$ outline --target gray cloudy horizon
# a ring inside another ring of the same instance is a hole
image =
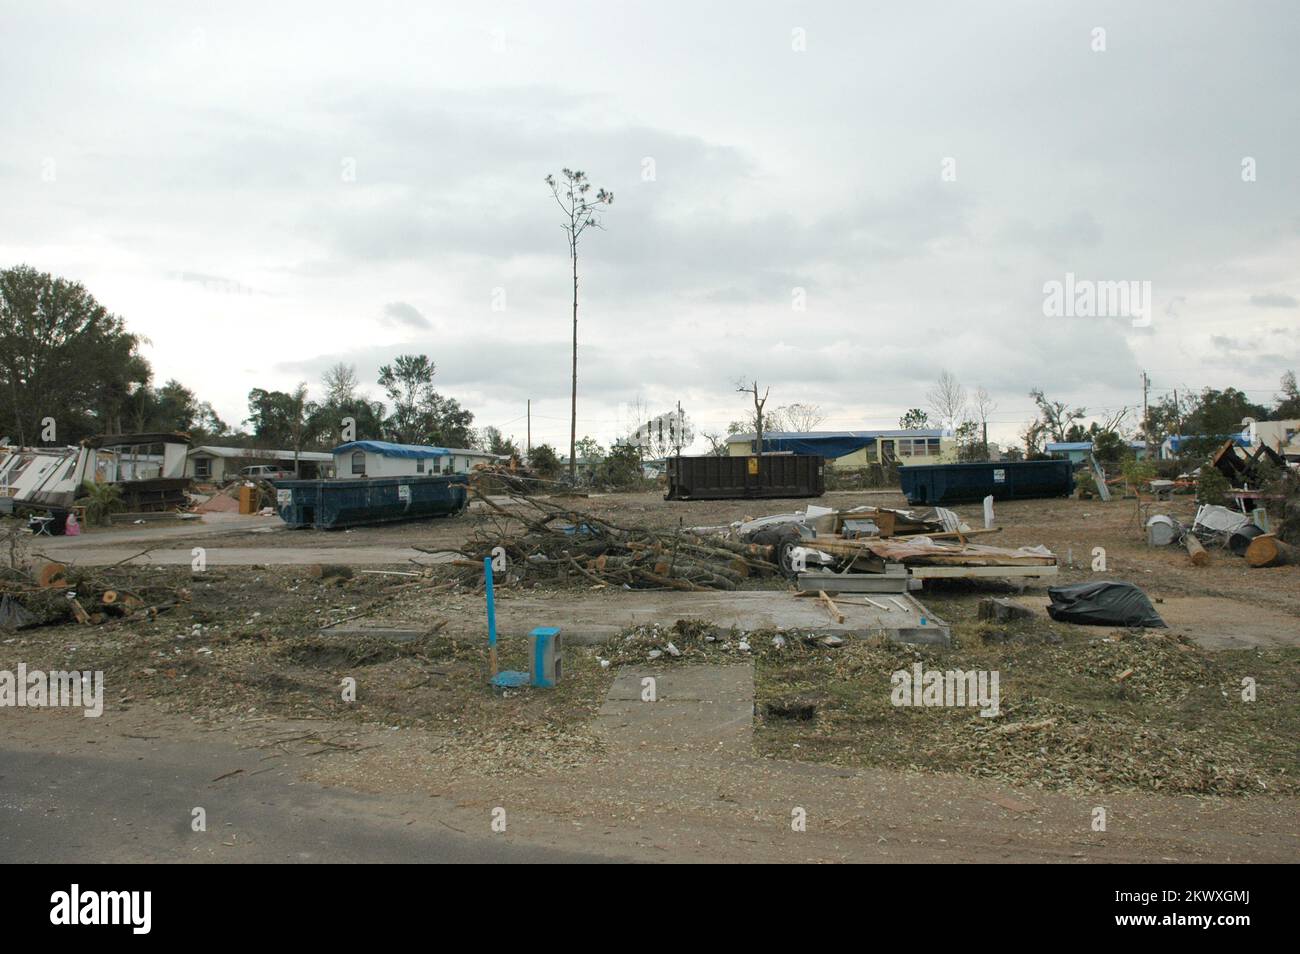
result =
[[[569,287],[565,241],[544,175],[575,166],[617,196],[601,230],[583,238],[579,324],[579,431],[607,443],[626,429],[634,402],[664,411],[680,400],[699,430],[723,430],[747,411],[733,381],[757,376],[775,404],[819,403],[831,428],[892,427],[945,369],[997,400],[990,437],[1009,443],[1032,414],[1030,387],[1098,413],[1140,404],[1143,369],[1157,398],[1169,391],[1234,386],[1269,404],[1284,370],[1300,368],[1300,7],[1288,2],[922,3],[878,8],[852,3],[477,4],[471,9],[394,4],[227,4],[215,9],[156,3],[5,5],[0,47],[0,264],[28,264],[79,281],[141,336],[158,381],[177,377],[233,424],[243,420],[250,388],[288,389],[345,360],[377,399],[377,368],[401,352],[427,353],[439,368],[434,384],[490,424],[522,439],[525,401],[533,399],[533,440],[568,448]],[[1078,279],[1152,283],[1151,326],[1119,318],[1050,318],[1043,313],[1045,282]]]

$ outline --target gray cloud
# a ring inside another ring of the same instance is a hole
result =
[[[387,303],[384,308],[384,316],[392,323],[418,329],[427,329],[432,327],[432,323],[417,309],[408,303],[400,301]]]
[[[1250,303],[1256,307],[1267,308],[1295,308],[1300,307],[1300,302],[1293,296],[1281,293],[1267,293],[1265,294],[1255,294],[1250,297]]]

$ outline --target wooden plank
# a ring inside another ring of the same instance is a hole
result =
[[[938,578],[989,577],[1038,577],[1057,576],[1058,566],[915,566],[910,568],[912,577],[917,579]]]
[[[845,619],[844,615],[840,612],[834,603],[824,590],[819,592],[818,597],[828,611],[834,621],[838,624],[842,624]]]

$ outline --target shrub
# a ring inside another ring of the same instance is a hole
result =
[[[1228,480],[1216,469],[1207,463],[1202,465],[1198,478],[1196,499],[1198,503],[1207,504],[1223,505],[1227,503],[1226,496],[1230,488]]]
[[[111,522],[111,514],[120,511],[124,508],[121,498],[120,486],[110,483],[95,483],[87,480],[82,486],[82,494],[79,500],[85,508],[86,524],[96,526],[108,526]]]

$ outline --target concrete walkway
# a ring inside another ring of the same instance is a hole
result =
[[[650,749],[678,752],[696,747],[709,754],[727,753],[750,756],[752,746],[754,684],[752,663],[718,666],[697,665],[671,668],[627,668],[618,674],[598,714],[597,727],[608,743],[620,752],[643,753]],[[654,699],[649,702],[645,679],[653,679]]]

